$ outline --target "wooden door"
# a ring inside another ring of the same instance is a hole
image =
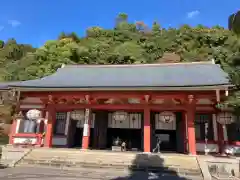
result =
[[[95,112],[95,121],[94,134],[93,147],[96,149],[105,149],[107,144],[107,136],[108,118],[108,112],[106,111],[99,111]]]

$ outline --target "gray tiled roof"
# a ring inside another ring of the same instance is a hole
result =
[[[16,83],[20,83],[18,82],[14,81],[16,82],[0,82],[0,90],[5,90],[9,89],[9,86],[14,85]]]
[[[219,65],[207,62],[203,63],[195,63],[163,64],[139,65],[80,65],[66,66],[57,70],[57,72],[41,79],[25,81],[17,83],[10,86],[25,87],[54,88],[112,88],[123,87],[127,88],[136,87],[179,87],[202,86],[206,86],[225,85],[229,84],[228,76],[220,67]]]
[[[0,83],[0,90],[3,90],[8,89],[8,85],[4,83]]]

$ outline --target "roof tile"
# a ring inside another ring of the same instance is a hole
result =
[[[200,86],[204,86],[225,85],[229,84],[228,75],[221,69],[219,65],[207,62],[203,63],[179,63],[163,64],[129,65],[68,65],[57,70],[57,72],[51,75],[40,79],[24,81],[10,86],[25,87],[59,88],[87,88],[132,87],[179,87]]]

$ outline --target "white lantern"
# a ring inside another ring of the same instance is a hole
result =
[[[31,109],[33,110],[29,110],[26,114],[27,118],[30,120],[37,120],[41,118],[42,118],[42,114],[41,111],[40,111],[36,109]]]
[[[85,119],[85,114],[84,110],[74,110],[76,111],[72,111],[71,114],[71,119],[80,121]]]
[[[113,119],[117,121],[122,121],[127,120],[128,116],[128,113],[123,111],[116,111],[118,112],[114,112],[113,115]]]
[[[222,112],[218,114],[217,119],[217,120],[220,124],[225,125],[230,124],[234,122],[234,115],[232,113],[228,112]]]
[[[159,120],[165,123],[170,123],[176,120],[176,117],[174,113],[173,112],[165,111],[159,114]]]

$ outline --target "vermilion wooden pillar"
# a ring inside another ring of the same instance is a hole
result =
[[[182,121],[185,121],[182,123],[182,127],[181,127],[182,129],[184,140],[183,144],[184,142],[184,153],[187,153],[188,151],[188,146],[187,148],[188,143],[187,140],[188,140],[187,125],[186,112],[182,112]]]
[[[17,124],[17,120],[18,119],[14,118],[11,125],[9,136],[9,144],[14,144],[14,137],[13,137],[16,133]],[[18,103],[15,110],[16,112],[21,114],[20,109],[20,104]]]
[[[194,124],[196,107],[195,104],[195,99],[194,101],[193,97],[189,97],[189,103],[187,107],[186,115],[187,121],[185,122],[187,122],[188,144],[188,150],[189,154],[194,155],[196,155],[196,143],[195,132],[195,128]]]
[[[53,107],[49,107],[47,108],[48,110],[48,118],[46,132],[45,138],[45,142],[44,146],[47,147],[52,147],[52,146],[53,130],[56,118],[56,113]]]
[[[223,127],[223,125],[222,125],[217,122],[218,137],[218,141],[219,153],[221,153],[222,154],[224,150],[224,135],[223,130],[224,132]]]
[[[82,149],[87,149],[89,148],[90,138],[90,131],[91,119],[92,115],[91,117],[91,111],[90,109],[86,109],[85,112],[85,119],[83,132],[82,143]]]
[[[11,128],[9,135],[9,144],[13,144],[14,143],[13,140],[13,135],[15,134],[17,126],[17,121],[15,118],[12,123]]]
[[[151,142],[151,131],[150,116],[150,109],[147,107],[145,107],[144,110],[144,152],[151,152],[151,148],[150,150],[151,144],[150,144]]]

